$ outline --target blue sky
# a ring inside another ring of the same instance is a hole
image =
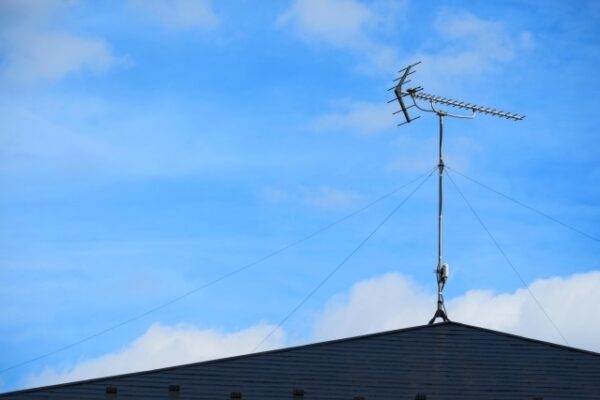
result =
[[[527,115],[522,123],[481,116],[472,121],[446,121],[446,164],[593,236],[600,237],[600,208],[597,107],[600,101],[600,2],[519,1],[471,2],[320,0],[253,1],[0,1],[0,6],[0,293],[0,370],[65,346],[161,304],[321,228],[430,170],[436,163],[437,120],[429,115],[399,129],[388,89],[401,66],[422,59],[416,79],[426,91]],[[413,184],[364,212],[294,248],[151,315],[62,352],[0,374],[0,391],[156,367],[248,352],[412,190]],[[434,269],[436,262],[436,183],[431,178],[348,263],[264,344],[268,348],[426,323],[434,312]],[[594,305],[600,301],[600,244],[481,189],[454,173],[456,181],[570,344],[600,352],[600,325]],[[446,191],[445,257],[453,273],[445,290],[451,319],[563,343],[449,182]]]

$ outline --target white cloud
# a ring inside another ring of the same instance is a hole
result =
[[[212,0],[129,0],[130,6],[148,17],[157,21],[170,30],[185,30],[201,28],[211,28],[218,25],[219,19],[213,10],[212,4]]]
[[[331,301],[316,322],[314,331],[316,339],[325,339],[425,324],[433,314],[435,305],[434,293],[421,287],[400,274],[389,274],[355,284],[347,294],[341,295]],[[600,300],[600,270],[570,276],[539,279],[530,285],[530,289],[572,346],[600,352],[600,320],[594,317]],[[455,321],[563,344],[562,340],[525,288],[508,293],[496,293],[490,290],[474,290],[446,300],[449,317]]]
[[[298,36],[308,42],[321,43],[351,51],[367,61],[361,65],[362,69],[370,71],[380,71],[391,72],[398,64],[398,58],[395,49],[382,43],[374,38],[372,31],[378,26],[383,26],[389,15],[383,15],[378,12],[375,7],[369,7],[355,0],[294,0],[291,6],[277,18],[276,25],[280,28],[289,28]],[[391,8],[397,11],[397,6]]]
[[[82,362],[70,367],[58,368],[47,367],[41,373],[27,377],[27,386],[38,386],[131,372],[158,368],[249,353],[275,328],[271,325],[262,324],[232,333],[226,333],[210,329],[202,330],[196,327],[187,325],[166,326],[159,324],[154,324],[140,337],[120,351]],[[284,338],[284,332],[279,329],[261,347],[261,351],[283,346]]]
[[[407,326],[422,325],[430,312],[435,301],[434,296],[428,291],[419,287],[413,282],[407,278],[398,274],[389,274],[383,276],[359,282],[354,285],[347,294],[342,294],[337,296],[329,302],[315,324],[314,335],[317,340],[322,340],[347,336],[352,336],[372,332],[395,329]]]
[[[326,114],[318,117],[310,124],[313,128],[319,131],[333,131],[352,132],[362,134],[374,134],[394,127],[395,120],[391,114],[399,107],[395,104],[360,102],[352,102],[343,105],[342,110]]]
[[[536,280],[528,287],[539,301],[571,345],[600,352],[600,320],[592,317],[600,301],[600,270],[588,273],[576,274],[566,277],[556,277]],[[558,343],[562,343],[562,340],[526,289],[519,289],[512,293],[497,293],[485,290],[474,290],[451,300],[449,306],[458,321]]]
[[[0,71],[5,79],[11,82],[22,83],[31,83],[41,81],[59,80],[70,74],[82,71],[97,73],[102,72],[121,61],[114,56],[108,43],[101,39],[81,36],[51,28],[51,24],[56,14],[63,12],[69,8],[74,2],[48,1],[7,1],[0,4],[1,19],[0,38],[3,43],[0,49],[4,62]]]

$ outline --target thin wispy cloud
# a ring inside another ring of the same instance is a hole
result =
[[[186,31],[194,29],[206,29],[213,28],[219,25],[220,19],[215,12],[211,0],[128,0],[129,6],[137,13],[148,19],[156,22],[169,30],[178,31]]]
[[[44,101],[27,104],[9,104],[5,102],[2,111],[6,133],[0,139],[0,143],[5,144],[2,151],[3,161],[0,165],[0,173],[35,174],[54,174],[58,176],[72,176],[85,175],[89,178],[93,177],[110,176],[128,179],[139,178],[182,176],[226,169],[240,162],[227,142],[219,139],[207,132],[190,137],[173,128],[174,121],[182,122],[187,118],[183,113],[177,118],[167,116],[162,110],[163,103],[154,105],[154,112],[148,113],[131,110],[124,117],[114,105],[94,97],[75,99],[64,97],[60,106]],[[89,122],[110,116],[110,121],[100,126]],[[70,117],[73,110],[77,111],[80,118]]]
[[[365,31],[367,24],[371,23],[375,17],[368,7],[354,0],[295,0],[287,11],[280,15],[276,22],[277,26],[282,27],[289,26],[299,35],[309,40],[322,40],[331,45],[349,48],[359,47],[370,41]]]
[[[387,45],[377,39],[372,32],[380,24],[385,21],[387,16],[378,14],[381,10],[355,0],[294,0],[289,8],[276,19],[276,26],[282,29],[289,29],[298,37],[306,42],[318,45],[323,44],[353,53],[361,56],[360,68],[368,72],[381,71],[391,72],[398,64],[398,57],[395,48]]]
[[[327,186],[322,186],[313,190],[308,190],[304,192],[304,198],[307,203],[318,208],[333,210],[342,210],[351,208],[356,206],[361,199],[360,195],[351,191],[338,189]]]
[[[433,29],[436,35],[434,44],[428,42],[428,48],[420,50],[406,58],[405,63],[413,62],[418,59],[423,62],[419,67],[419,73],[421,81],[431,83],[427,87],[434,86],[440,87],[449,84],[442,78],[451,76],[455,79],[462,76],[464,81],[496,71],[517,58],[525,55],[535,47],[535,39],[532,33],[527,31],[510,29],[504,21],[483,18],[471,12],[460,9],[443,8],[438,11],[433,24]]]
[[[338,107],[335,111],[319,116],[310,123],[311,127],[320,132],[337,132],[354,133],[367,135],[379,133],[394,128],[394,118],[392,118],[392,114],[397,108],[395,104],[390,104],[383,102],[376,103],[356,101],[357,102],[345,102]]]
[[[437,154],[431,150],[436,148],[438,139],[436,136],[429,135],[425,137],[415,135],[412,131],[399,130],[393,142],[394,154],[394,158],[389,161],[387,165],[387,171],[393,171],[416,172],[425,170],[432,165],[436,164],[436,158]],[[447,146],[451,151],[447,152],[446,157],[447,161],[452,163],[457,169],[468,171],[472,156],[482,149],[472,137],[458,133],[454,134]]]
[[[285,188],[270,187],[264,188],[259,195],[266,201],[276,204],[281,204],[302,205],[324,210],[335,211],[347,210],[357,206],[363,198],[360,194],[353,191],[324,185],[313,187],[301,187],[293,189]]]
[[[511,32],[503,22],[482,18],[463,10],[456,10],[442,9],[438,14],[434,23],[434,29],[449,42],[463,48],[449,48],[448,55],[453,53],[458,59],[471,58],[477,61],[472,64],[459,64],[453,65],[454,68],[467,69],[467,71],[484,71],[489,68],[493,62],[505,62],[514,59],[519,51],[529,49],[534,46],[534,40],[532,34],[526,31]]]
[[[5,80],[16,83],[31,83],[60,80],[71,74],[80,73],[99,74],[120,63],[126,62],[125,58],[114,55],[109,43],[102,38],[79,35],[53,26],[53,19],[74,4],[73,2],[43,1],[39,2],[31,1],[7,1],[0,4],[0,11],[3,15],[0,33],[3,43],[1,50],[4,60],[0,71]]]

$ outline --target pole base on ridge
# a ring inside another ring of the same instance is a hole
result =
[[[440,309],[437,309],[433,317],[429,322],[428,325],[432,325],[438,317],[442,319],[444,323],[445,322],[450,322],[450,321],[446,314],[444,310]]]

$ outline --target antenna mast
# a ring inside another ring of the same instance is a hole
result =
[[[443,178],[445,169],[444,156],[444,118],[449,117],[463,119],[472,119],[479,113],[520,121],[524,116],[497,110],[424,93],[421,86],[406,89],[402,87],[412,80],[406,78],[415,72],[414,67],[418,65],[420,61],[398,71],[402,75],[394,81],[399,82],[393,88],[396,97],[388,102],[398,101],[401,108],[393,114],[403,113],[404,121],[397,126],[406,124],[418,119],[420,115],[413,118],[409,115],[408,110],[414,107],[421,111],[436,114],[439,120],[438,177],[438,256],[436,272],[438,292],[437,309],[429,324],[433,324],[437,318],[441,318],[445,323],[449,321],[444,303],[443,290],[449,275],[449,266],[443,260]],[[470,114],[454,114],[435,107],[440,104],[470,111]],[[404,100],[409,98],[412,104],[406,105]],[[424,106],[418,102],[426,102],[429,104]]]

